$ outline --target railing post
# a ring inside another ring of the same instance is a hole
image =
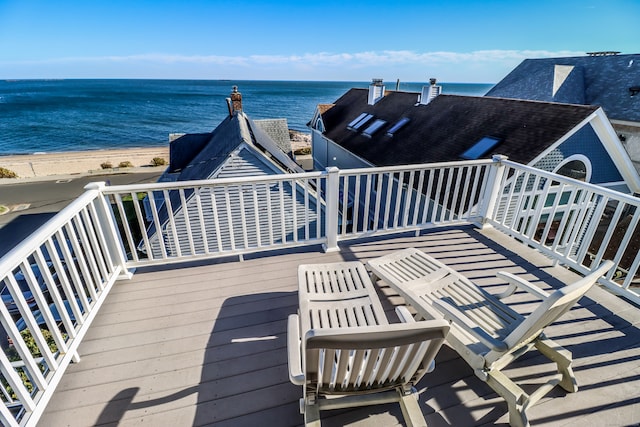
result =
[[[490,169],[486,187],[482,202],[482,207],[479,213],[481,217],[481,228],[489,227],[488,220],[488,216],[492,215],[500,195],[501,188],[501,184],[505,170],[505,166],[502,162],[508,159],[507,157],[502,155],[495,155],[492,157],[493,163]]]
[[[324,247],[325,252],[331,252],[339,250],[337,242],[338,236],[339,200],[339,170],[336,166],[326,168],[327,177],[326,181],[325,204],[325,214],[326,218],[325,223],[325,233],[327,241]]]
[[[120,266],[121,268],[119,280],[126,279],[132,279],[133,273],[127,269],[126,262],[125,250],[118,236],[116,222],[113,213],[109,207],[102,191],[106,186],[106,182],[95,182],[84,186],[85,190],[96,190],[99,192],[98,196],[95,200],[95,204],[96,210],[101,227],[105,234],[105,243],[108,251],[112,258],[115,267]]]

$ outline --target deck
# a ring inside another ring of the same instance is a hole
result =
[[[297,407],[302,390],[288,382],[286,350],[286,318],[297,310],[297,268],[298,264],[350,260],[365,260],[413,245],[441,260],[494,293],[501,288],[494,272],[504,270],[556,287],[576,276],[496,231],[465,227],[427,231],[416,237],[412,234],[341,243],[341,252],[325,253],[316,247],[246,257],[242,263],[235,258],[190,265],[171,265],[138,270],[132,280],[117,282],[80,347],[81,362],[69,368],[39,423],[48,426],[135,425],[158,426],[289,426],[303,423]],[[549,336],[572,351],[580,392],[570,395],[557,388],[528,412],[533,426],[637,425],[640,421],[640,310],[599,288],[593,288],[577,306],[546,331]],[[420,404],[430,426],[507,425],[506,405],[449,347],[439,353],[436,371],[422,378]],[[378,406],[322,413],[323,425],[388,426],[403,425],[398,404]],[[508,374],[532,384],[542,382],[555,367],[533,351],[506,370]],[[381,283],[378,289],[391,318],[393,305],[403,301]],[[531,310],[531,300],[520,294],[512,301],[520,312]]]

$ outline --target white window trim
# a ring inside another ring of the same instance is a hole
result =
[[[572,161],[576,160],[581,161],[585,165],[586,169],[586,173],[585,182],[591,182],[592,170],[592,165],[588,157],[582,154],[575,154],[566,158],[561,162],[554,168],[553,173],[555,173],[566,164]]]

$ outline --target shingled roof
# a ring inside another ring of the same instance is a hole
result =
[[[486,97],[476,97],[453,95],[439,95],[426,105],[418,104],[417,93],[403,92],[389,92],[372,106],[367,103],[368,90],[353,88],[335,102],[333,108],[326,110],[322,116],[326,137],[376,166],[381,166],[461,160],[463,153],[485,137],[497,138],[500,143],[479,158],[489,158],[494,154],[502,154],[517,162],[527,164],[596,111],[597,107]],[[362,112],[374,115],[368,124],[355,131],[347,128]],[[375,119],[385,120],[385,124],[369,137],[361,132]],[[387,133],[403,117],[409,120],[390,137]]]
[[[526,59],[485,95],[488,96],[595,105],[601,106],[609,118],[615,120],[640,121],[640,54],[591,56],[535,59]]]

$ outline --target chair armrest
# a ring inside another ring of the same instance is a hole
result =
[[[416,321],[414,317],[411,314],[406,306],[396,306],[395,311],[399,319],[402,323],[415,323]]]
[[[296,385],[303,385],[305,381],[305,376],[302,369],[301,344],[301,339],[299,327],[299,318],[297,314],[293,314],[288,317],[287,340],[287,345],[289,376],[291,382]]]
[[[504,341],[496,339],[490,335],[456,307],[449,303],[441,299],[437,299],[432,303],[436,308],[443,313],[443,317],[465,331],[472,335],[487,347],[495,351],[502,352],[507,350],[508,346]]]
[[[526,291],[535,296],[543,300],[548,299],[549,294],[535,285],[519,277],[507,272],[499,272],[495,275],[499,278],[509,283],[509,287],[505,291],[495,296],[500,299],[507,297],[511,295],[519,288]]]

